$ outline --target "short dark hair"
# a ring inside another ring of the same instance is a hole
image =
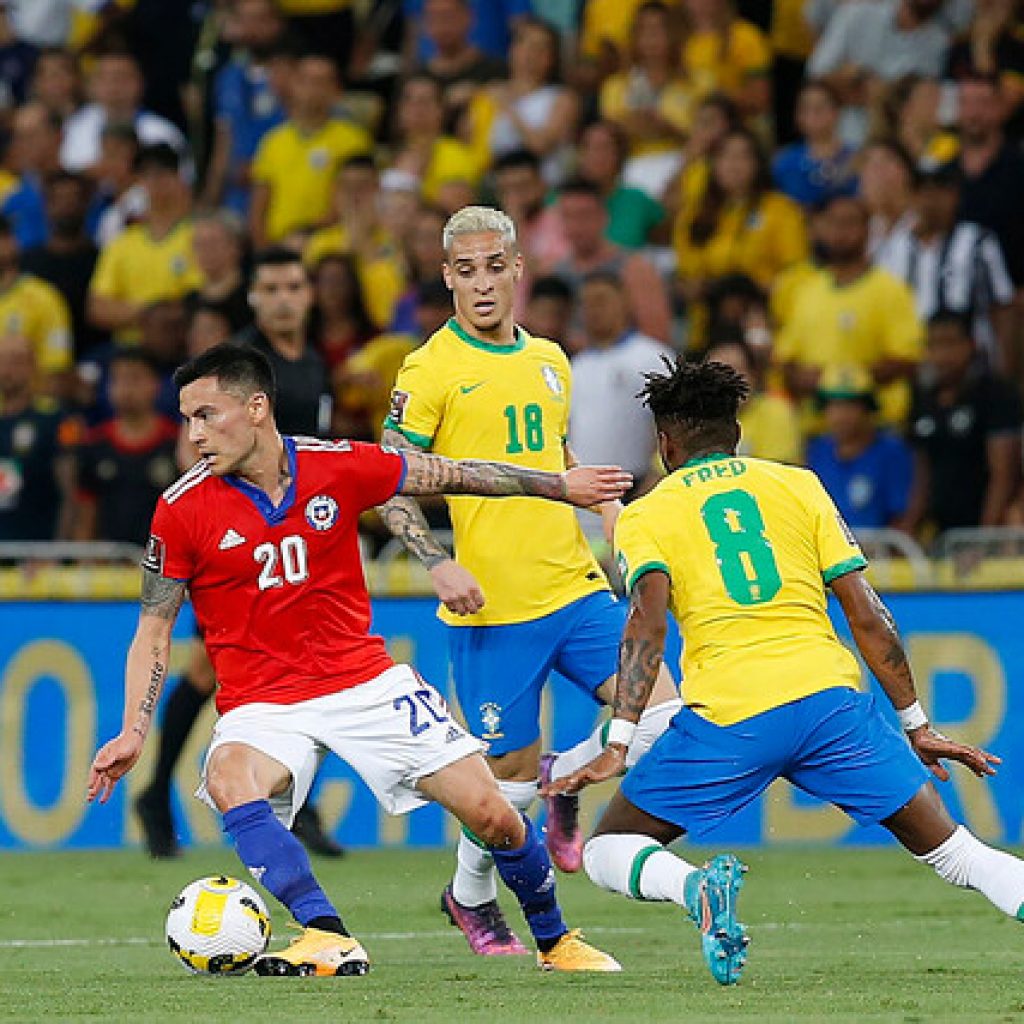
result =
[[[645,384],[639,395],[651,411],[659,429],[684,434],[688,445],[731,445],[735,442],[739,407],[749,394],[749,385],[737,371],[723,363],[713,361],[691,362],[680,356],[673,362],[664,358],[665,372],[651,372],[644,375]]]
[[[590,196],[603,206],[603,200],[601,191],[596,184],[579,176],[575,176],[566,181],[559,190],[559,196],[574,195],[583,195]]]
[[[506,170],[527,167],[539,173],[541,166],[539,158],[532,152],[525,148],[516,148],[502,155],[494,163],[492,169],[495,176]]]
[[[275,245],[260,250],[254,255],[252,263],[252,275],[254,279],[259,270],[264,267],[272,267],[299,264],[305,271],[305,266],[301,254],[294,249],[281,245]]]
[[[180,154],[168,143],[164,142],[160,142],[143,146],[138,150],[134,160],[134,171],[141,172],[153,168],[165,170],[177,174],[180,168],[181,162]]]
[[[8,216],[0,214],[0,235],[5,237],[15,235],[14,225]]]
[[[233,392],[247,398],[257,393],[266,393],[272,408],[276,401],[276,385],[272,366],[265,356],[256,350],[225,342],[213,347],[179,367],[173,374],[173,382],[179,390],[198,380],[209,377],[215,378],[222,390]]]
[[[149,352],[142,348],[136,347],[117,349],[110,358],[108,366],[112,368],[116,363],[128,363],[142,366],[149,370],[155,377],[160,378],[162,374],[161,366],[155,357]]]
[[[349,157],[342,162],[338,171],[340,171],[352,168],[361,168],[373,170],[377,170],[377,165],[373,156],[368,153],[358,153]]]
[[[562,277],[555,275],[547,275],[535,279],[530,289],[529,300],[549,298],[570,303],[574,300],[574,292],[571,285]]]

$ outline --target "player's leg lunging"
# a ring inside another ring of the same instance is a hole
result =
[[[253,748],[235,743],[222,746],[213,751],[206,769],[206,789],[222,813],[225,831],[230,835],[240,859],[251,874],[286,907],[303,929],[302,935],[287,949],[261,957],[254,968],[258,974],[273,976],[350,975],[366,974],[370,966],[363,947],[348,933],[339,914],[315,878],[305,848],[274,814],[269,801],[270,795],[285,788],[290,782],[289,772],[282,765]]]

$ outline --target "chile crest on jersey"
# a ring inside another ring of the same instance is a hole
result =
[[[339,507],[335,499],[328,495],[319,494],[313,497],[307,502],[305,509],[305,517],[310,526],[320,532],[326,531],[332,528],[338,519]]]

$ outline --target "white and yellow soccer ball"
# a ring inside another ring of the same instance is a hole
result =
[[[190,882],[172,902],[166,921],[166,936],[171,951],[187,970],[197,974],[221,976],[241,974],[248,970],[266,950],[271,935],[271,923],[267,909],[260,895],[246,883],[226,876],[211,876]]]

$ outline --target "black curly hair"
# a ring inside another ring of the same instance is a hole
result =
[[[743,377],[729,365],[712,360],[693,363],[679,356],[675,361],[664,359],[665,372],[651,372],[644,375],[645,384],[639,395],[652,412],[659,430],[671,435],[691,452],[719,448],[732,452],[738,439],[737,417],[739,408],[749,393],[749,386]]]

